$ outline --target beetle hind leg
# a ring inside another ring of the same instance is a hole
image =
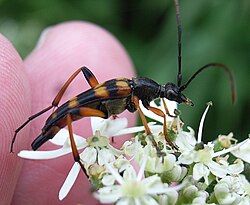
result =
[[[86,67],[82,67],[82,71],[84,75],[84,76],[88,83],[92,88],[99,84],[99,83],[93,73]]]
[[[72,117],[70,113],[67,116],[67,122],[69,134],[71,146],[73,155],[74,161],[78,163],[86,176],[88,176],[87,173],[86,169],[85,168],[83,163],[81,162],[79,153],[77,149],[77,147],[74,140],[72,126]]]
[[[29,117],[28,120],[27,120],[19,127],[15,130],[15,133],[13,138],[12,139],[11,145],[10,152],[13,153],[13,147],[18,133],[31,121],[37,117],[41,115],[49,110],[55,106],[52,105],[35,114]]]
[[[76,70],[66,82],[60,90],[52,102],[52,104],[46,108],[39,112],[29,117],[27,121],[24,122],[21,126],[16,129],[11,143],[10,152],[13,153],[13,147],[18,133],[31,121],[37,117],[48,111],[53,108],[58,107],[58,105],[63,95],[68,87],[71,83],[76,77],[80,72],[82,72],[90,86],[93,87],[98,84],[98,82],[93,73],[86,67],[81,67]]]
[[[70,141],[73,155],[74,161],[78,163],[86,176],[88,176],[85,168],[84,165],[81,160],[73,135],[72,122],[73,121],[72,118],[76,116],[83,117],[91,116],[95,116],[105,118],[107,118],[107,115],[101,111],[93,108],[83,107],[79,108],[75,108],[70,111],[67,115],[66,120],[67,118],[67,122],[69,133]]]

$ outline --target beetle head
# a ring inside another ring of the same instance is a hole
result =
[[[194,105],[192,101],[184,95],[181,92],[180,88],[176,85],[173,83],[167,83],[165,86],[164,92],[164,96],[162,97],[164,97],[171,101],[174,101],[180,104],[183,103],[187,105],[192,106]]]

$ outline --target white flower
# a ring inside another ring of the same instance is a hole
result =
[[[237,160],[236,163],[231,165],[222,161],[218,162],[214,161],[215,158],[230,152],[235,149],[241,146],[243,144],[239,144],[224,150],[218,152],[214,152],[214,144],[210,142],[207,144],[203,144],[202,139],[202,132],[204,121],[210,105],[209,103],[203,115],[199,127],[198,136],[196,141],[193,130],[189,128],[190,132],[185,132],[181,130],[177,136],[176,143],[182,153],[179,157],[178,162],[182,164],[186,164],[191,165],[189,164],[195,163],[193,169],[193,175],[194,179],[198,180],[204,178],[206,184],[209,185],[208,177],[210,172],[216,176],[221,178],[226,176],[228,174],[237,174],[243,171],[244,167],[242,161]]]
[[[140,130],[142,128],[136,129],[132,129],[127,128],[127,118],[105,119],[97,117],[91,117],[92,132],[94,133],[94,136],[89,137],[86,141],[88,145],[80,155],[80,159],[85,163],[85,167],[88,167],[96,162],[99,166],[104,164],[103,158],[104,159],[109,162],[115,162],[115,156],[118,156],[123,153],[109,144],[108,138],[119,135],[117,133],[129,134],[129,133]],[[75,163],[65,181],[59,192],[59,199],[61,200],[66,197],[76,179],[75,175],[79,175],[78,174],[80,170],[79,165]],[[71,181],[71,184],[65,182]],[[75,173],[74,177],[71,173]]]
[[[190,202],[187,204],[194,204],[192,205],[198,204],[205,205],[206,203],[206,201],[209,195],[206,191],[200,190],[194,185],[190,184],[190,185],[186,187],[182,190],[183,198],[183,199],[185,203]]]
[[[122,176],[109,164],[104,159],[107,170],[116,178],[117,184],[112,185],[101,188],[96,192],[94,196],[99,199],[101,203],[116,203],[117,205],[126,204],[135,205],[140,204],[151,205],[155,205],[159,204],[156,198],[156,194],[164,194],[169,191],[178,190],[184,186],[180,185],[173,187],[168,187],[168,185],[162,183],[160,177],[153,175],[147,178],[143,178],[144,169],[146,165],[147,157],[149,156],[145,155],[140,169],[137,175],[135,170],[132,166],[128,167],[124,172]]]
[[[232,144],[232,142],[233,142],[237,143],[237,139],[233,138],[233,133],[231,132],[227,135],[220,135],[218,136],[218,140],[220,143],[220,145],[224,148],[230,148]]]
[[[159,197],[159,204],[162,205],[176,205],[176,204],[178,200],[178,192],[175,190],[169,190],[167,193],[163,194],[162,193]]]
[[[214,190],[215,196],[219,204],[223,204],[238,205],[238,204],[242,205],[246,204],[250,204],[250,195],[244,189],[247,185],[249,190],[249,182],[244,181],[246,180],[245,177],[235,176],[226,176],[218,182],[215,186]]]
[[[74,139],[78,150],[84,149],[82,153],[80,153],[80,158],[85,167],[88,167],[96,162],[100,165],[104,164],[99,155],[105,155],[106,160],[110,162],[115,160],[115,156],[117,156],[123,152],[116,149],[109,144],[109,137],[117,136],[121,133],[126,134],[143,130],[142,127],[136,127],[132,129],[127,127],[127,118],[106,119],[95,117],[91,117],[91,121],[92,131],[94,136],[92,136],[86,139],[77,135],[73,134]],[[61,148],[55,150],[43,151],[38,151],[22,150],[17,156],[28,159],[51,159],[59,157],[72,152],[71,143],[70,143],[68,130],[62,128],[57,134],[50,142],[57,145],[61,146]],[[74,183],[81,169],[79,164],[75,162],[66,179],[59,193],[59,199],[61,200],[67,195]],[[96,146],[101,148],[99,152],[97,151]]]
[[[245,176],[241,174],[244,168],[244,161],[250,163],[250,139],[246,139],[238,144],[232,133],[225,135],[220,135],[216,141],[204,144],[202,140],[202,132],[204,123],[210,104],[206,108],[201,119],[197,136],[191,128],[187,127],[188,131],[183,131],[181,121],[178,115],[174,118],[167,116],[163,101],[167,103],[171,115],[174,115],[177,104],[164,99],[157,104],[153,101],[150,105],[163,111],[166,115],[167,121],[166,125],[167,133],[174,137],[177,136],[175,141],[176,147],[170,147],[165,138],[163,131],[163,125],[164,119],[153,113],[139,104],[145,115],[161,123],[153,122],[148,123],[151,133],[150,135],[146,135],[144,126],[140,126],[127,128],[127,119],[123,118],[110,119],[106,119],[95,117],[91,117],[91,123],[93,135],[85,139],[77,135],[73,135],[80,158],[80,160],[86,170],[84,171],[97,190],[93,195],[102,203],[114,203],[117,205],[123,205],[127,204],[132,205],[150,204],[155,205],[173,205],[181,203],[185,203],[195,205],[199,204],[204,205],[208,202],[215,202],[224,205],[235,204],[239,205],[250,204],[250,185]],[[32,151],[24,150],[17,154],[18,156],[29,159],[52,159],[72,152],[68,131],[63,128],[50,142],[61,147],[54,150],[46,151]],[[80,165],[75,162],[59,192],[59,199],[61,200],[66,197],[78,176],[81,169]],[[132,133],[142,132],[124,143],[121,149],[114,148],[110,143],[110,138]],[[230,152],[238,158],[232,163]],[[208,187],[212,181],[217,184]],[[140,167],[138,173],[135,167]],[[170,183],[176,186],[169,186]],[[178,185],[172,182],[178,182]]]
[[[250,163],[250,138],[249,140],[250,136],[250,134],[248,139],[243,141],[242,144],[242,146],[241,146],[237,149],[232,150],[231,152],[234,156],[239,158],[242,159],[242,160],[247,162]]]
[[[240,178],[242,183],[242,187],[245,193],[249,198],[250,196],[250,183],[246,178],[246,176],[241,174],[242,175],[239,175]]]
[[[120,155],[113,163],[113,169],[115,169],[120,173],[124,172],[127,169],[131,167],[130,161],[126,159],[123,155]],[[102,179],[102,183],[104,186],[108,186],[113,185],[115,181],[115,177],[107,170],[105,170],[105,174]]]
[[[175,155],[171,153],[168,153],[168,151],[166,148],[166,142],[162,144],[162,148],[158,154],[158,152],[152,144],[148,143],[148,146],[150,150],[143,148],[142,147],[137,151],[138,153],[135,157],[136,162],[141,166],[142,161],[144,157],[148,154],[148,156],[146,164],[145,171],[150,172],[148,173],[158,174],[164,182],[178,182],[186,175],[187,171],[186,167],[177,164],[177,160]]]

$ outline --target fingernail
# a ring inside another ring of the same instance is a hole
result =
[[[49,31],[51,28],[52,27],[47,27],[49,28],[44,29],[41,33],[37,43],[34,49],[35,50],[37,50],[41,48],[46,40],[47,35]]]

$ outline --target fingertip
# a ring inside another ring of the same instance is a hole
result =
[[[32,85],[33,102],[40,102],[33,105],[33,112],[35,113],[50,104],[60,89],[66,81],[79,67],[86,66],[93,72],[99,82],[103,82],[107,80],[119,77],[126,77],[130,78],[136,75],[135,73],[133,65],[126,51],[116,38],[106,30],[92,23],[80,21],[70,21],[53,26],[46,29],[41,36],[38,45],[28,57],[25,61],[25,65]],[[84,91],[90,88],[83,76],[80,74],[70,85],[63,96],[62,101],[63,102]],[[37,120],[37,124],[43,124],[46,114]],[[129,116],[131,125],[135,122],[135,117],[132,115],[125,115]],[[77,126],[76,131],[79,135],[84,132],[79,132],[82,127]],[[85,134],[90,134],[90,130],[88,129],[84,130]],[[83,122],[89,124],[89,120],[84,119]]]
[[[54,70],[62,70],[71,73],[79,67],[86,66],[95,71],[97,76],[100,72],[100,80],[110,79],[111,78],[124,76],[125,77],[130,77],[135,76],[135,73],[133,65],[126,51],[119,41],[109,32],[99,26],[92,23],[81,21],[68,21],[70,22],[61,23],[45,29],[42,33],[39,39],[36,47],[28,57],[25,62],[28,66],[30,64],[35,64],[34,60],[39,56],[38,67],[42,67],[43,69],[47,69],[47,66],[56,66],[51,69]],[[45,68],[39,63],[47,64]]]
[[[0,97],[1,101],[0,106],[0,133],[1,131],[0,146],[1,153],[0,162],[1,166],[0,189],[0,193],[1,203],[6,204],[10,204],[11,200],[19,174],[22,164],[20,159],[14,154],[10,153],[10,148],[11,142],[14,132],[17,128],[22,123],[24,119],[27,119],[30,113],[30,95],[28,82],[26,76],[24,72],[24,68],[23,63],[19,55],[13,46],[4,36],[0,34]],[[18,139],[15,145],[15,151],[17,151],[20,146],[24,147],[26,142],[27,142],[25,136],[28,136],[29,130],[25,129],[19,133],[21,140]]]

